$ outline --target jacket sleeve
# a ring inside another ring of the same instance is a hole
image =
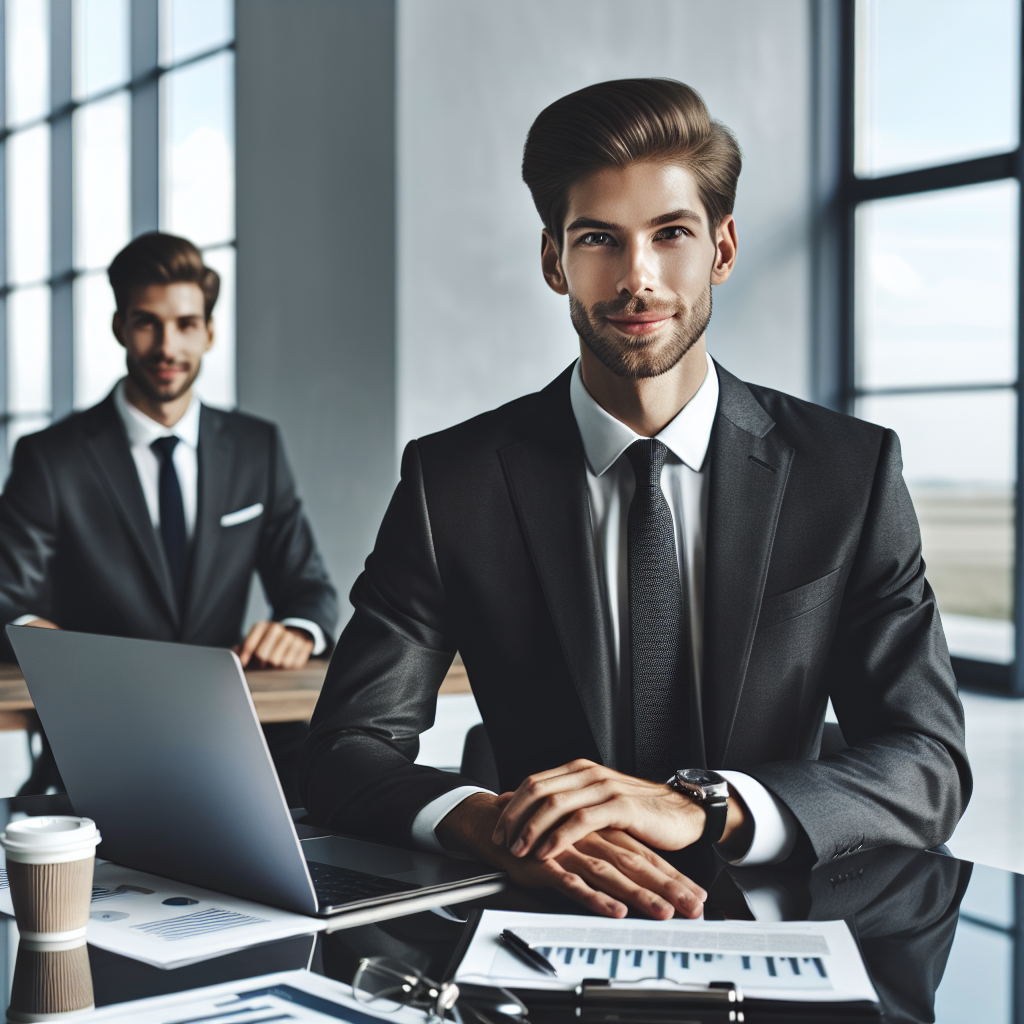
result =
[[[0,627],[23,615],[31,613],[45,617],[50,616],[49,570],[56,550],[59,516],[59,505],[49,468],[37,444],[28,436],[19,440],[13,456],[11,472],[0,499]],[[5,641],[2,650],[8,650]]]
[[[315,821],[394,844],[410,845],[412,819],[425,804],[453,789],[472,782],[457,775],[413,763],[419,751],[419,734],[433,726],[437,693],[457,649],[447,621],[445,596],[435,558],[417,443],[412,441],[404,452],[401,479],[382,522],[374,548],[349,597],[356,610],[338,642],[314,716],[300,766],[305,806]]]
[[[264,523],[257,560],[257,568],[275,620],[279,621],[290,617],[307,619],[320,625],[330,648],[338,619],[338,598],[316,544],[311,527],[304,514],[286,457],[279,431],[273,427],[270,473],[271,504]]]
[[[973,787],[966,751],[963,713],[933,592],[926,580],[917,518],[903,477],[899,441],[891,430],[885,432],[862,535],[847,584],[825,673],[832,701],[848,748],[815,761],[788,761],[762,765],[748,771],[791,808],[810,841],[818,864],[861,850],[890,844],[926,850],[946,842],[965,810]]]

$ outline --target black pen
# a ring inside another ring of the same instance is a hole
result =
[[[535,950],[525,941],[510,930],[506,928],[501,933],[499,937],[508,950],[523,962],[537,970],[557,978],[557,973],[554,967],[545,957]]]

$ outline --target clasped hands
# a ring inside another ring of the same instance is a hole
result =
[[[514,793],[472,795],[450,812],[437,827],[436,834],[446,848],[475,857],[507,871],[514,881],[528,886],[553,888],[600,915],[623,918],[630,909],[659,920],[677,914],[690,918],[700,917],[707,894],[701,887],[674,868],[652,849],[679,850],[697,841],[703,832],[706,813],[696,803],[667,786],[628,776],[582,758],[527,778]],[[723,847],[749,842],[749,817],[742,802],[731,796]]]

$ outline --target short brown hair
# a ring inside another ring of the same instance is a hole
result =
[[[724,216],[732,212],[743,159],[736,139],[727,127],[711,118],[702,97],[693,88],[672,79],[647,78],[611,81],[592,85],[557,100],[542,111],[529,130],[523,156],[522,177],[530,190],[539,215],[557,247],[561,246],[570,188],[594,172],[609,167],[621,168],[647,159],[681,163],[693,174],[713,232]]]
[[[148,232],[137,237],[118,253],[108,269],[108,279],[113,290],[118,311],[123,313],[130,303],[132,291],[149,286],[177,283],[194,283],[199,285],[204,297],[205,318],[208,322],[219,294],[220,280],[218,273],[205,265],[200,251],[189,240],[161,232]]]

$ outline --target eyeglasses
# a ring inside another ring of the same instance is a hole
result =
[[[473,984],[458,986],[453,982],[437,983],[417,970],[395,959],[384,957],[361,958],[352,983],[353,992],[357,1001],[377,1012],[392,1013],[406,1006],[423,1011],[429,1024],[449,1019],[459,1024],[509,1024],[513,1021],[523,1022],[527,1011],[525,1005],[510,992],[502,988]]]

